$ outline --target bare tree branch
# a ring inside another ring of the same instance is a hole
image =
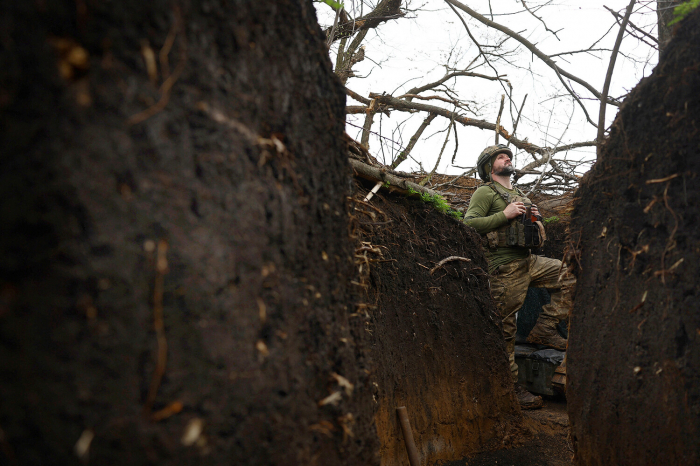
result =
[[[466,22],[456,10],[454,6],[448,2],[448,5],[458,17],[462,23],[467,33],[472,41],[477,47],[479,51],[479,55],[483,57],[487,65],[493,70],[495,75],[499,77],[499,74],[495,67],[493,66],[488,58],[487,54],[483,51],[482,47],[472,34]],[[510,109],[514,105],[512,100],[511,93],[506,88],[501,81],[500,83],[507,96],[508,94]],[[508,86],[512,91],[512,85],[508,80],[504,80],[508,85]]]
[[[418,94],[424,91],[435,88],[450,79],[457,76],[476,77],[480,78],[494,81],[498,80],[507,81],[504,77],[506,75],[496,76],[489,76],[477,73],[465,71],[455,71],[447,74],[437,81],[425,85],[420,87],[415,87],[411,89],[407,92],[407,95],[414,94]]]
[[[659,40],[644,30],[636,26],[630,21],[629,24],[634,30],[640,33],[645,37],[653,42],[658,46]],[[616,11],[611,9],[604,5],[602,6],[616,17],[614,19],[622,20],[623,18],[621,14]],[[651,45],[648,42],[647,45]]]
[[[359,18],[340,22],[337,27],[332,40],[335,40],[349,37],[359,31],[365,31],[369,29],[375,28],[382,23],[393,19],[397,19],[406,15],[401,10],[401,0],[381,0],[377,5],[373,11]],[[331,27],[325,31],[327,37],[330,37]]]
[[[597,142],[595,141],[582,141],[584,142],[579,142],[567,145],[561,146],[559,146],[554,149],[554,153],[571,150],[572,149],[583,147],[589,147],[596,146]]]
[[[366,114],[365,121],[363,126],[363,130],[361,138],[361,145],[367,149],[369,149],[369,136],[375,113],[373,109],[373,105],[371,104]]]
[[[525,195],[527,196],[531,194],[537,187],[541,182],[544,176],[545,172],[544,168],[539,177],[534,185]],[[543,163],[547,164],[551,160],[552,152],[551,150],[545,150],[546,161]],[[543,159],[545,158],[544,156]]]
[[[561,82],[564,86],[567,91],[576,101],[581,109],[582,109],[587,120],[591,125],[597,128],[596,122],[595,124],[590,117],[586,108],[581,101],[579,97],[576,93],[566,82],[561,75],[558,70],[555,70],[557,75]]]
[[[455,146],[452,158],[451,163],[454,163],[458,150],[458,146],[459,146],[457,130],[456,124],[453,119],[452,123],[455,137]]]
[[[597,138],[598,144],[598,155],[599,157],[602,144],[605,126],[606,101],[615,64],[618,51],[634,5],[637,0],[631,0],[628,6],[617,36],[606,75],[600,106],[598,128]]]
[[[582,79],[568,72],[557,66],[555,62],[547,55],[542,52],[533,44],[519,34],[504,26],[492,21],[456,0],[444,0],[449,4],[462,10],[485,25],[498,30],[513,38],[522,44],[535,55],[556,72],[576,82],[584,87],[600,100],[603,95],[591,85]],[[609,99],[609,103],[613,105],[619,106],[619,103]]]
[[[346,106],[346,114],[359,114],[364,113],[369,110],[369,107],[361,106]]]
[[[499,139],[500,121],[504,106],[504,101],[505,95],[502,95],[501,98],[500,106],[498,114],[496,121],[495,141],[495,145],[499,143]]]
[[[546,24],[542,18],[537,16],[533,11],[531,11],[524,0],[521,0],[521,2],[524,7],[530,14],[541,22],[544,26],[546,31],[551,32],[559,42],[560,40],[558,36],[557,37],[557,32],[561,31],[561,29],[558,31],[554,31],[549,29]]]
[[[346,87],[345,90],[347,95],[360,102],[368,106],[371,104],[371,99],[366,98],[358,94],[351,90]]]
[[[337,8],[334,23],[330,31],[327,35],[327,42],[326,44],[329,48],[333,41],[337,27],[339,18],[343,9],[342,7],[338,9]]]
[[[424,186],[428,183],[437,169],[441,160],[442,155],[449,140],[450,132],[455,120],[451,120],[447,128],[447,132],[445,140],[442,147],[435,165],[431,171],[424,179],[419,182],[419,185]]]
[[[514,124],[513,129],[512,135],[515,136],[516,134],[517,127],[520,120],[521,114],[526,100],[528,96],[528,94],[526,94],[518,112],[517,117]],[[508,141],[508,146],[510,145],[510,141]]]
[[[496,125],[483,120],[469,118],[441,107],[426,104],[410,102],[392,97],[392,96],[370,93],[370,97],[378,102],[393,108],[399,111],[424,111],[448,118],[460,123],[465,126],[471,126],[486,130],[496,131]],[[511,142],[514,146],[531,154],[544,154],[544,149],[525,140],[520,140],[511,135],[501,126],[499,130],[500,135]],[[588,142],[576,143],[553,150],[555,151],[568,150],[577,147],[590,146],[594,146],[595,142]]]
[[[337,61],[341,65],[337,65],[334,72],[339,76],[343,85],[347,83],[348,78],[355,76],[355,75],[351,68],[357,63],[365,59],[364,47],[360,45],[367,33],[367,30],[363,30],[356,36],[341,57],[339,49],[339,58]]]
[[[411,99],[415,98],[421,100],[440,100],[454,105],[458,107],[463,108],[462,104],[458,101],[438,96],[420,96],[416,94],[405,94],[396,98],[402,99],[406,98],[406,100],[411,101],[409,98]]]
[[[409,155],[411,151],[422,134],[427,127],[436,117],[438,115],[431,113],[425,119],[414,135],[411,137],[407,146],[391,164],[389,168],[394,169],[405,160]]]

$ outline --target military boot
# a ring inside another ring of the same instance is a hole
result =
[[[528,391],[528,390],[518,383],[515,383],[515,390],[516,396],[522,410],[540,409],[543,405],[542,397],[534,395]]]
[[[555,325],[538,320],[535,326],[526,339],[527,343],[542,345],[557,349],[558,350],[565,351],[567,346],[567,340],[561,337],[558,332]]]

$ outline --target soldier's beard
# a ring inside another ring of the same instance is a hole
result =
[[[508,165],[503,167],[503,168],[496,172],[494,172],[494,175],[501,176],[510,176],[515,173],[515,170],[512,165]]]

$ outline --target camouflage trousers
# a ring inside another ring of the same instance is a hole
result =
[[[572,298],[576,280],[571,274],[566,274],[559,279],[562,261],[531,254],[528,258],[516,260],[501,266],[495,271],[494,276],[491,280],[491,292],[503,321],[503,330],[513,379],[517,382],[518,374],[518,368],[515,362],[514,348],[517,328],[516,313],[523,305],[529,287],[545,288],[550,292],[551,302],[543,307],[537,323],[555,327],[559,322],[567,317],[572,307]]]

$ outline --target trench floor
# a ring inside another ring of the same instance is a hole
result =
[[[538,410],[523,411],[523,430],[517,437],[512,440],[510,448],[486,452],[458,461],[452,462],[444,466],[573,466],[573,449],[569,439],[569,421],[565,399],[560,397],[546,399],[544,407]]]

